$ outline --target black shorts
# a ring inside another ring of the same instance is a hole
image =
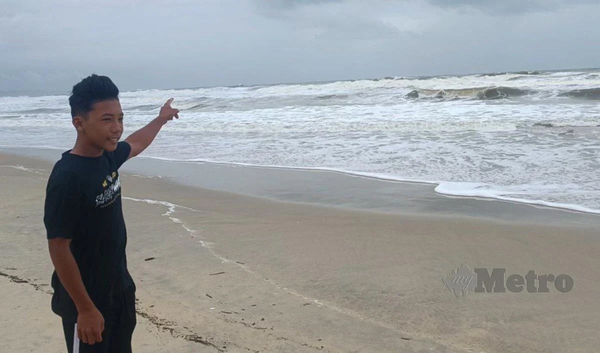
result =
[[[97,343],[90,345],[76,339],[76,322],[67,321],[63,319],[63,326],[67,347],[68,353],[132,353],[131,343],[132,335],[136,325],[135,298],[135,286],[130,286],[118,295],[113,296],[113,302],[108,314],[105,315],[105,328],[102,334],[102,342]]]

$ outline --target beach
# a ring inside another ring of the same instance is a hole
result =
[[[392,185],[385,181],[359,178],[327,172],[294,171],[294,178],[284,170],[268,170],[239,166],[229,174],[217,164],[199,165],[186,179],[182,164],[168,168],[179,172],[183,179],[171,178],[159,162],[133,159],[122,175],[124,213],[128,230],[128,265],[137,287],[138,324],[132,341],[136,352],[597,352],[600,324],[599,239],[600,219],[597,215],[499,201],[448,197],[434,193],[431,186],[412,184]],[[52,272],[42,220],[46,181],[55,159],[2,153],[0,157],[0,269],[1,275],[0,334],[7,352],[60,352],[65,351],[59,317],[51,313],[49,280]],[[499,293],[471,292],[457,296],[446,288],[443,280],[463,263],[472,268],[504,268],[507,274],[569,275],[574,282],[572,289],[563,293],[550,284],[548,293],[510,292]],[[253,179],[278,187],[239,192],[256,184]],[[400,201],[376,208],[378,196]],[[346,198],[335,195],[340,185],[346,186]],[[299,192],[289,185],[300,182],[306,191]],[[333,207],[339,199],[349,200],[343,207]],[[292,194],[313,195],[304,200]],[[148,172],[161,167],[165,173]]]
[[[600,47],[600,1],[354,1],[345,0],[93,1],[3,1],[0,18],[0,264],[0,353],[80,351],[78,337],[71,337],[73,323],[86,349],[103,322],[105,341],[94,349],[150,353],[600,353]]]

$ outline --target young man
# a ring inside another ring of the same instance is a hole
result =
[[[46,227],[50,256],[55,268],[51,281],[54,292],[51,305],[54,312],[62,317],[64,332],[69,353],[100,352],[122,353],[131,352],[131,338],[136,324],[135,301],[135,285],[128,271],[125,252],[127,239],[121,201],[121,187],[118,170],[125,161],[139,154],[149,146],[163,125],[178,115],[179,110],[171,108],[172,98],[167,101],[156,118],[143,128],[133,133],[123,142],[118,142],[123,132],[123,114],[118,96],[119,90],[107,76],[91,75],[74,86],[69,101],[71,108],[72,122],[77,131],[77,138],[73,149],[66,151],[55,165],[49,178],[46,193],[44,221]]]

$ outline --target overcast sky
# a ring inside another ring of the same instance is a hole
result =
[[[328,80],[546,69],[600,67],[600,1],[594,0],[241,0],[0,0],[0,90],[37,90],[66,93],[82,78],[93,72],[110,76],[122,90],[150,88],[176,88],[223,85],[324,81]]]

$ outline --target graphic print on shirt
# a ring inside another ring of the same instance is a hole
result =
[[[95,207],[105,207],[113,203],[120,194],[121,185],[119,177],[116,172],[113,172],[112,175],[107,175],[103,181],[102,186],[104,190],[101,194],[96,197],[95,202],[96,202]]]

